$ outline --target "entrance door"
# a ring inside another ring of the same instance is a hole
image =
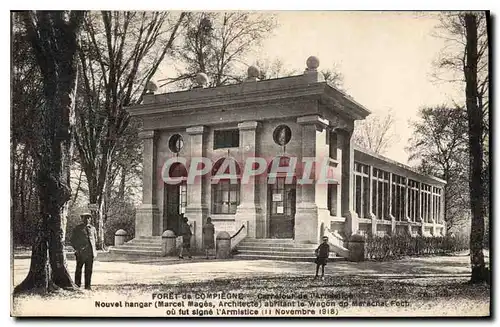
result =
[[[163,230],[172,230],[177,235],[179,235],[179,229],[181,221],[182,216],[185,212],[186,200],[186,183],[179,183],[181,184],[171,185],[165,184],[164,194],[164,199]]]
[[[285,184],[285,177],[277,177],[275,184],[269,185],[268,183],[268,205],[270,209],[270,214],[269,237],[272,238],[294,238],[294,221],[296,200],[296,191],[295,184]]]

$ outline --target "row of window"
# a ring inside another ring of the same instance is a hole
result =
[[[359,217],[364,218],[371,218],[372,213],[379,219],[390,220],[390,215],[394,216],[398,221],[406,221],[407,217],[414,222],[419,222],[421,218],[425,223],[439,222],[441,215],[441,189],[401,176],[393,174],[391,184],[390,177],[390,173],[376,168],[372,168],[372,174],[370,177],[370,166],[359,163],[355,163],[355,191],[355,210]]]

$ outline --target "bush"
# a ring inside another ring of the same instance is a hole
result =
[[[440,255],[464,250],[469,248],[469,243],[468,238],[460,235],[456,236],[433,237],[411,236],[407,235],[398,235],[379,237],[380,236],[366,238],[365,243],[365,258],[373,260],[384,260],[401,258],[405,256],[434,255]]]
[[[110,211],[105,223],[105,237],[104,235],[106,245],[114,245],[114,239],[116,230],[122,229],[127,232],[127,237],[124,241],[129,241],[134,237],[135,231],[135,210],[134,205],[130,203],[125,201],[116,201],[110,209]]]

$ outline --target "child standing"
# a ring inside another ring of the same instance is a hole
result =
[[[320,265],[322,267],[322,271],[321,278],[322,280],[324,277],[324,270],[327,263],[327,260],[329,256],[330,248],[328,242],[328,237],[324,236],[322,239],[322,242],[315,251],[316,259],[315,261],[316,265],[316,272],[315,279],[318,278],[319,269]]]

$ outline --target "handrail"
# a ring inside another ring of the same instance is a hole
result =
[[[349,257],[349,250],[344,247],[343,243],[344,241],[336,231],[331,231],[328,227],[324,227],[324,236],[331,236],[331,238],[329,238],[329,245],[333,248],[333,252],[335,252],[342,257],[347,258]]]
[[[241,231],[244,227],[245,229],[245,225],[243,224],[237,232],[232,236],[229,238],[231,239],[235,238]]]

